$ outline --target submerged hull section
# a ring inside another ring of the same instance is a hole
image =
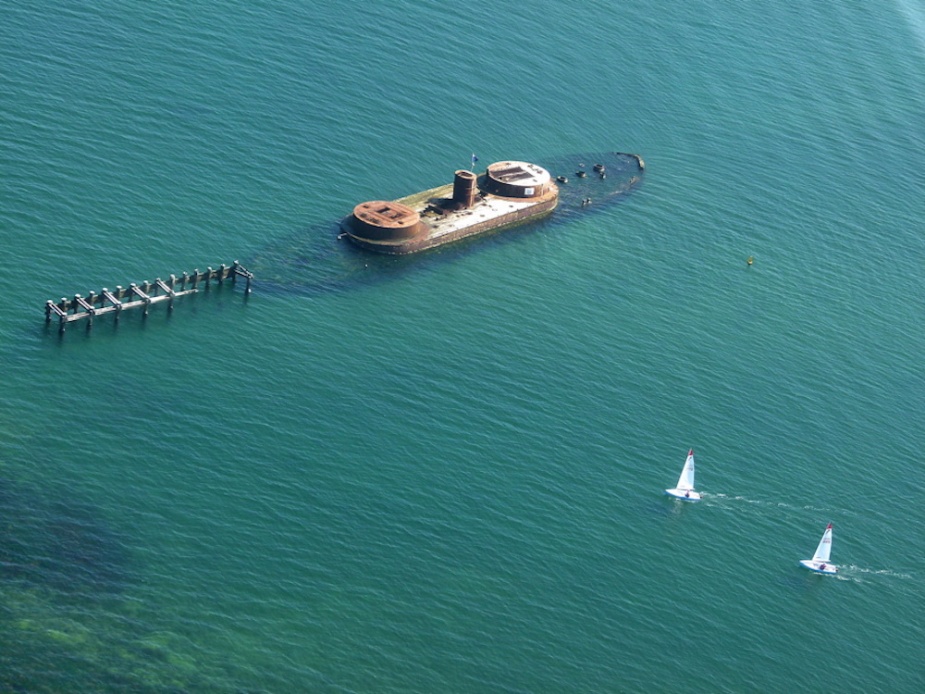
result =
[[[560,201],[554,215],[555,221],[566,221],[572,217],[599,210],[626,197],[642,184],[646,164],[639,155],[620,152],[590,152],[547,159],[538,159],[538,163],[553,174],[559,187]]]

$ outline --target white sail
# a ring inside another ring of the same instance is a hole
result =
[[[830,522],[825,530],[819,544],[813,557],[813,561],[826,563],[830,561],[832,545],[833,527]]]
[[[684,490],[695,490],[695,471],[694,454],[693,449],[690,449],[684,466],[681,473],[677,486],[677,489]]]
[[[665,493],[673,497],[686,501],[694,502],[700,501],[702,497],[695,489],[695,475],[694,454],[693,449],[690,449],[676,487],[672,489],[666,489]]]

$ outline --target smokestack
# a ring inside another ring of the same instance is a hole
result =
[[[453,201],[461,204],[466,208],[471,208],[475,202],[477,177],[475,173],[465,170],[456,170],[454,178],[453,197]]]

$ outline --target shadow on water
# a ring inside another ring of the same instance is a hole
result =
[[[337,291],[400,278],[409,272],[427,272],[474,252],[483,251],[494,245],[515,242],[528,234],[563,225],[580,216],[594,213],[626,198],[642,182],[644,163],[637,156],[623,153],[597,152],[534,160],[557,178],[566,178],[567,182],[559,181],[560,197],[558,207],[548,218],[494,234],[483,235],[409,256],[392,256],[373,253],[357,248],[340,236],[339,221],[327,222],[303,229],[261,250],[243,263],[255,274],[258,291],[272,293],[316,294]]]

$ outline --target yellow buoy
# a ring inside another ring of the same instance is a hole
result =
[[[754,260],[753,256],[749,256],[747,259],[747,265],[751,266],[753,264]]]

